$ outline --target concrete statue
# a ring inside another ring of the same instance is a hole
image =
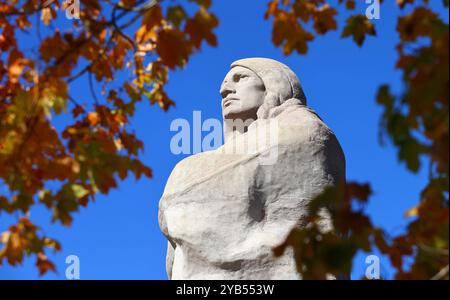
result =
[[[159,223],[162,231],[168,240],[166,266],[169,279],[301,279],[296,269],[292,248],[279,258],[273,256],[272,249],[282,243],[295,226],[304,227],[309,201],[329,186],[345,181],[345,160],[343,152],[334,134],[312,109],[308,107],[300,82],[292,70],[280,62],[264,58],[250,58],[236,61],[232,65],[221,86],[224,144],[215,150],[195,154],[179,162],[173,170],[168,180],[159,205]],[[324,213],[324,230],[332,230],[330,223]]]

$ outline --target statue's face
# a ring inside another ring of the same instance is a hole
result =
[[[222,112],[225,119],[241,119],[244,121],[250,119],[256,120],[256,113],[259,107],[263,104],[265,95],[265,86],[261,79],[252,71],[243,67],[238,66],[231,69],[226,76],[222,84],[220,91],[222,98]]]

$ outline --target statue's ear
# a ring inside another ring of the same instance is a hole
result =
[[[265,98],[263,103],[259,108],[257,112],[257,118],[260,119],[267,119],[269,115],[269,111],[273,108],[277,107],[281,104],[281,100],[280,96],[276,93],[268,91],[266,91],[266,93]]]

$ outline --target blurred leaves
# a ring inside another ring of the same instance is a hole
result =
[[[273,18],[273,25],[272,40],[275,45],[283,48],[284,54],[288,55],[295,51],[301,54],[306,54],[308,50],[308,43],[312,42],[317,35],[323,35],[327,33],[338,29],[338,25],[336,19],[338,13],[337,9],[333,7],[325,0],[316,0],[312,1],[302,0],[289,1],[285,0],[271,0],[268,5],[268,8],[265,14],[265,19]],[[351,36],[356,43],[361,47],[367,35],[374,36],[376,33],[374,25],[367,19],[365,15],[355,15],[348,18],[345,26],[342,31],[341,37],[347,37]],[[340,5],[344,2],[347,10],[355,10],[355,1],[345,1],[339,0]]]
[[[367,202],[370,191],[369,185],[349,183],[331,187],[311,202],[311,215],[306,221],[307,227],[294,229],[285,242],[274,250],[275,255],[281,255],[287,246],[293,246],[298,270],[305,279],[325,279],[330,274],[347,277],[350,273],[353,256],[360,250],[371,253],[376,249],[389,257],[392,265],[396,270],[395,279],[448,279],[449,249],[448,197],[449,185],[449,134],[448,88],[449,84],[448,51],[448,25],[428,5],[428,1],[403,0],[397,2],[399,9],[407,11],[398,16],[397,31],[399,36],[397,69],[401,71],[404,89],[400,95],[394,94],[388,84],[382,85],[378,90],[376,101],[383,109],[380,125],[381,143],[388,137],[397,149],[399,160],[405,163],[408,170],[415,173],[422,169],[422,162],[428,162],[429,180],[418,199],[418,204],[405,212],[405,216],[412,219],[403,234],[394,237],[382,229],[374,226],[361,207]],[[273,15],[273,40],[275,45],[282,47],[285,54],[290,54],[295,50],[301,54],[306,54],[308,43],[314,40],[314,33],[303,28],[311,21],[317,35],[337,28],[334,18],[338,11],[330,7],[325,0],[305,1],[301,0],[287,1],[274,0],[269,3],[266,18]],[[374,24],[363,15],[351,15],[346,20],[340,37],[351,37],[359,47],[364,43],[366,36],[376,36]],[[323,221],[320,208],[329,211],[334,231],[322,232],[320,228]],[[342,1],[338,4],[345,4],[347,10],[355,10],[355,1]],[[412,258],[411,267],[405,268],[405,258]],[[327,11],[322,18],[318,18],[319,11]],[[448,10],[448,1],[443,1],[443,6]]]
[[[365,203],[372,192],[368,184],[348,183],[330,187],[310,202],[308,216],[300,223],[305,224],[300,228],[295,228],[284,243],[274,249],[274,254],[278,256],[282,255],[288,246],[293,247],[297,265],[297,269],[304,279],[329,279],[331,275],[340,278],[348,277],[351,271],[353,257],[358,250],[371,251],[370,239],[372,232],[372,225],[368,217],[364,215],[362,210],[352,210],[353,202]]]
[[[37,258],[36,265],[41,275],[46,273],[49,270],[56,270],[52,262],[50,262],[44,254],[45,249],[49,248],[55,251],[60,251],[61,247],[58,242],[55,241],[46,237],[40,236],[38,227],[33,224],[27,217],[21,217],[17,224],[10,227],[8,231],[3,232],[1,236],[1,242],[5,245],[0,251],[0,267],[5,257],[8,263],[14,266],[21,263],[23,261],[24,255],[30,255],[35,252]]]

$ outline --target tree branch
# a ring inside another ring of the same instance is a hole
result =
[[[430,279],[433,280],[439,280],[443,279],[447,274],[448,276],[449,270],[449,265],[448,265],[442,269],[435,275]]]

